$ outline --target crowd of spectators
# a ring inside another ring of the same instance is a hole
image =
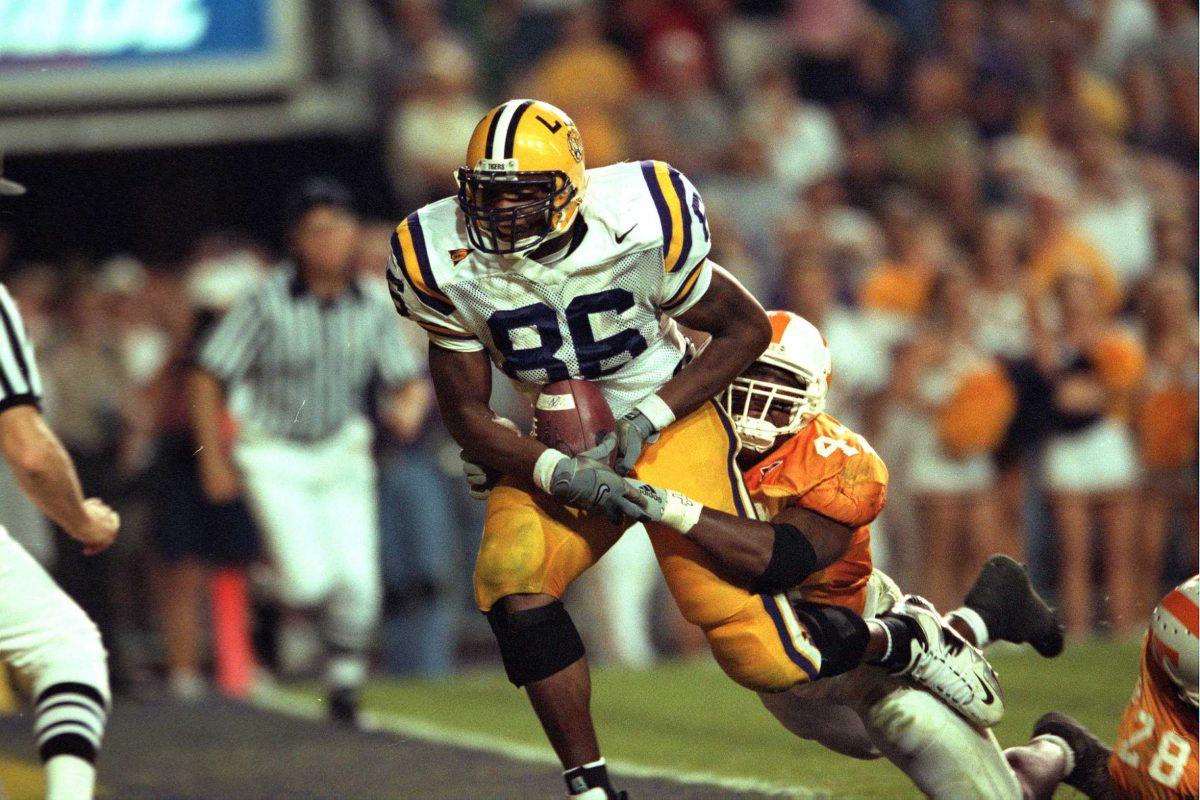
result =
[[[1190,0],[612,0],[508,0],[496,3],[381,0],[370,5],[379,72],[381,132],[398,214],[449,193],[469,132],[490,105],[512,96],[534,96],[561,106],[581,127],[590,168],[627,159],[662,158],[685,172],[706,196],[715,260],[737,275],[769,307],[789,308],[815,322],[831,345],[834,369],[828,411],[865,435],[890,466],[889,505],[872,534],[876,557],[905,587],[952,607],[987,554],[1002,550],[1029,561],[1037,584],[1061,605],[1071,636],[1135,633],[1166,585],[1197,569],[1197,12]],[[156,478],[156,459],[185,416],[170,388],[192,344],[195,321],[252,285],[272,261],[261,245],[236,235],[216,234],[197,244],[187,263],[162,271],[119,257],[98,265],[24,263],[4,275],[41,350],[51,420],[71,450],[89,493],[117,498],[126,527],[120,544],[99,569],[67,569],[100,622],[137,653],[154,652],[142,639],[155,626],[138,597],[165,596],[169,619],[195,618],[196,604],[170,609],[170,553],[154,547],[156,527],[171,509]],[[383,664],[396,671],[444,672],[480,624],[469,608],[469,572],[480,514],[459,481],[457,455],[433,414],[418,438],[380,442],[385,608]],[[593,635],[601,652],[636,664],[665,649],[696,646],[653,587],[653,565],[632,533],[621,564],[580,589],[597,599]],[[391,222],[365,224],[360,271],[369,284],[379,282]]]

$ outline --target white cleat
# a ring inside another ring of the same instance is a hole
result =
[[[909,664],[895,674],[906,677],[932,693],[970,722],[981,727],[990,728],[1000,721],[1004,712],[1004,704],[997,674],[980,651],[966,641],[946,623],[930,602],[916,595],[904,595],[888,613],[914,621],[919,635],[914,637]]]

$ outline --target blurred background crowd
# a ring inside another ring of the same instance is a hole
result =
[[[450,193],[470,130],[492,104],[517,95],[545,99],[573,116],[583,134],[588,166],[655,157],[686,172],[706,198],[715,260],[738,276],[768,307],[792,309],[816,323],[830,343],[834,368],[828,412],[867,437],[891,469],[890,504],[872,534],[877,561],[905,587],[952,608],[988,554],[1003,551],[1029,562],[1037,585],[1061,606],[1071,635],[1134,636],[1166,586],[1197,570],[1197,12],[1194,0],[396,0],[311,4],[314,18],[340,33],[315,42],[320,61],[353,63],[368,118],[358,133],[136,150],[9,154],[4,173],[29,185],[31,195],[0,213],[0,270],[34,337],[47,383],[47,415],[76,459],[86,491],[113,500],[126,523],[112,553],[86,560],[21,500],[10,479],[0,481],[1,521],[53,570],[105,629],[118,682],[140,687],[166,670],[181,697],[200,693],[212,626],[204,622],[212,575],[231,569],[257,574],[254,545],[180,547],[170,521],[195,459],[182,381],[204,326],[259,282],[285,252],[274,212],[283,186],[306,173],[333,172],[353,186],[364,214],[356,268],[365,286],[380,291],[391,228],[404,212]],[[487,651],[491,636],[470,602],[470,570],[483,507],[467,497],[456,452],[432,410],[412,436],[378,435],[385,618],[377,641],[380,669],[437,676]],[[636,664],[703,646],[671,610],[643,535],[634,529],[574,593],[594,655]],[[256,614],[259,658],[288,675],[312,668],[315,634],[272,622],[269,596],[261,596]],[[397,346],[422,350],[421,333],[397,316]]]

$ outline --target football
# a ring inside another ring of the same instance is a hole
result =
[[[590,381],[570,379],[549,384],[542,389],[536,400],[534,417],[536,438],[544,444],[572,456],[593,448],[607,435],[615,430],[614,417],[599,388]]]

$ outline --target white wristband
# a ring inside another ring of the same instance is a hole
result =
[[[665,499],[661,522],[685,535],[698,523],[704,507],[692,499],[681,493],[672,491],[663,492]]]
[[[676,420],[676,416],[669,406],[656,394],[652,394],[643,399],[635,406],[635,410],[645,415],[654,426],[656,431],[662,431]]]
[[[560,461],[568,457],[562,452],[552,448],[547,448],[539,457],[535,463],[532,473],[533,482],[547,494],[551,493],[550,485],[554,469]]]

